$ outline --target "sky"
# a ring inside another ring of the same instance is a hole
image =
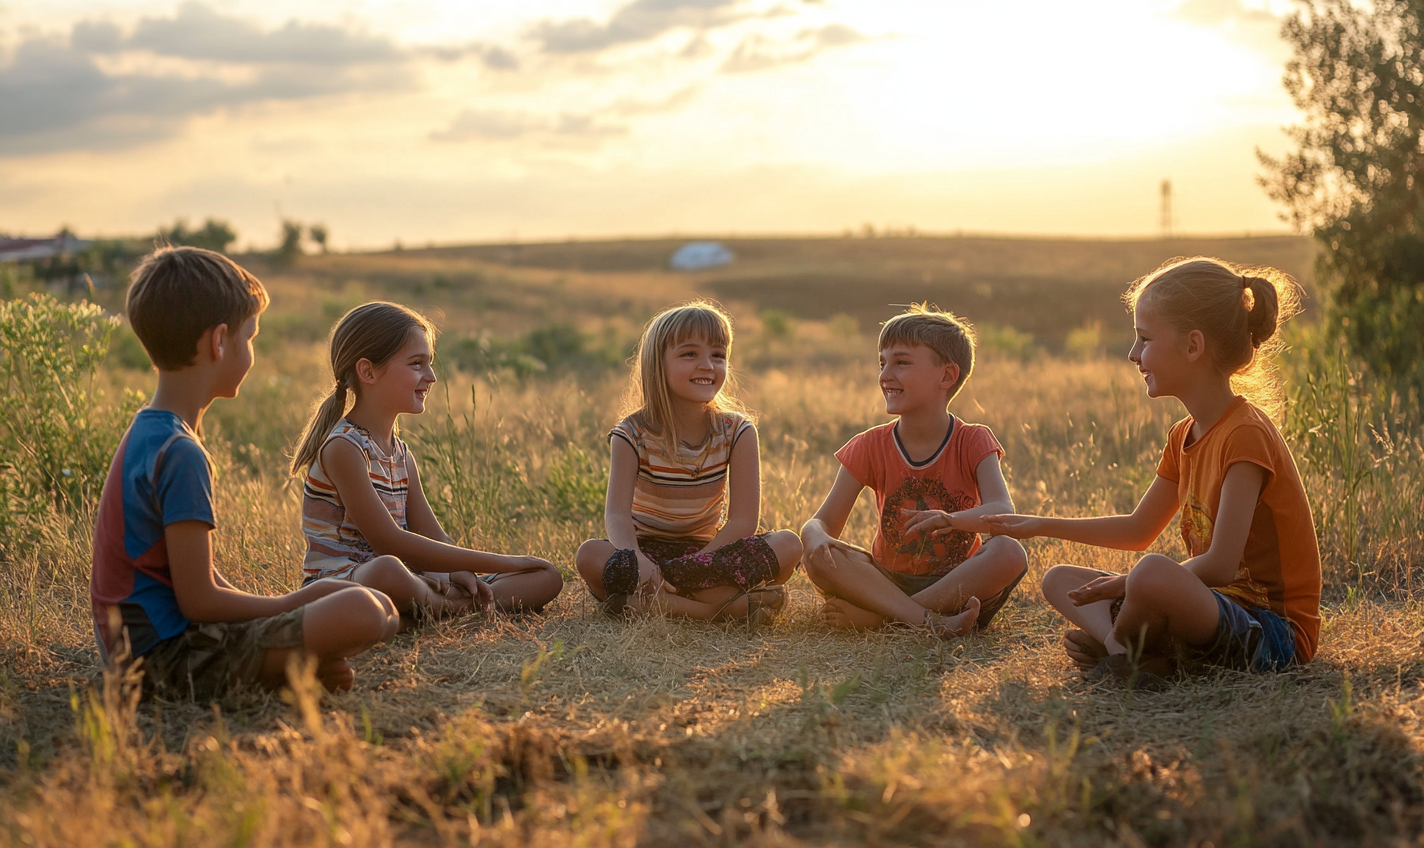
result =
[[[0,0],[0,234],[43,234],[67,225],[83,236],[149,233],[178,219],[229,221],[247,246],[270,246],[283,218],[326,225],[338,250],[488,241],[669,235],[831,234],[864,229],[1094,237],[1151,236],[1161,232],[1160,186],[1170,179],[1176,233],[1281,232],[1286,228],[1258,185],[1257,153],[1288,150],[1284,128],[1300,119],[1280,82],[1290,52],[1278,35],[1287,0],[740,0]]]

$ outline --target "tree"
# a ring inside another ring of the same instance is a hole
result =
[[[201,229],[189,230],[185,219],[178,219],[170,229],[159,228],[157,240],[176,246],[190,246],[204,248],[222,253],[227,251],[229,245],[236,241],[237,235],[227,222],[208,217]]]
[[[1284,76],[1285,87],[1305,116],[1304,124],[1289,131],[1298,149],[1279,158],[1257,153],[1270,173],[1261,180],[1270,197],[1288,206],[1288,218],[1300,229],[1313,231],[1323,248],[1316,266],[1321,282],[1331,291],[1330,321],[1371,370],[1403,387],[1424,388],[1424,0],[1377,0],[1368,8],[1357,7],[1348,0],[1303,0],[1304,8],[1286,22],[1282,35],[1295,51]]]
[[[308,234],[311,240],[317,244],[323,254],[328,253],[328,230],[324,224],[313,224],[308,227]]]
[[[301,223],[290,219],[282,219],[281,224],[282,233],[276,253],[277,260],[283,264],[291,264],[303,252],[302,244],[304,229]]]

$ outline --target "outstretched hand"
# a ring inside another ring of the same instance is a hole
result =
[[[1077,606],[1082,606],[1104,600],[1115,600],[1125,596],[1127,578],[1126,574],[1101,576],[1076,589],[1068,592],[1068,598]]]
[[[939,536],[956,530],[973,533],[985,533],[989,530],[982,518],[957,516],[941,510],[923,510],[903,509],[901,514],[905,516],[906,525],[904,533],[908,538],[920,534]]]
[[[987,532],[994,536],[1006,536],[1016,539],[1027,539],[1041,535],[1040,523],[1041,519],[1037,516],[1014,514],[1001,514],[981,517]]]

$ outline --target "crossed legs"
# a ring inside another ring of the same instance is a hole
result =
[[[1046,600],[1077,627],[1064,634],[1064,648],[1070,659],[1081,668],[1093,668],[1105,655],[1133,653],[1149,657],[1170,655],[1173,644],[1204,645],[1215,639],[1220,613],[1215,594],[1196,575],[1169,557],[1154,554],[1143,557],[1128,573],[1121,608],[1114,622],[1112,615],[1113,598],[1077,605],[1069,594],[1106,574],[1095,569],[1070,565],[1056,565],[1046,573],[1041,587]]]
[[[906,594],[878,570],[868,552],[848,553],[836,548],[831,549],[833,564],[806,562],[807,573],[813,583],[828,596],[823,612],[826,622],[833,627],[856,629],[876,628],[892,621],[915,625],[928,624],[940,635],[965,635],[973,629],[979,616],[981,598],[990,598],[1008,588],[1027,571],[1027,556],[1021,544],[1009,537],[990,538],[979,551],[937,582],[912,596]]]

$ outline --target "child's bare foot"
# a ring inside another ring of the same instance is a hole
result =
[[[847,601],[837,598],[827,598],[822,609],[823,621],[830,627],[836,629],[872,629],[882,627],[886,622],[885,617],[878,613],[861,608]]]
[[[354,671],[344,657],[322,662],[317,669],[317,677],[327,692],[332,692],[349,690],[354,685]]]
[[[960,613],[953,616],[949,616],[927,610],[924,623],[931,633],[943,639],[961,637],[969,634],[973,631],[980,612],[980,601],[972,595]]]
[[[786,593],[783,586],[770,586],[739,593],[724,603],[713,617],[713,621],[751,621],[754,615],[758,620],[758,624],[769,624],[786,604]]]
[[[1094,669],[1108,653],[1105,646],[1086,632],[1079,629],[1069,629],[1064,633],[1063,642],[1065,651],[1072,662],[1081,670],[1086,671]]]

